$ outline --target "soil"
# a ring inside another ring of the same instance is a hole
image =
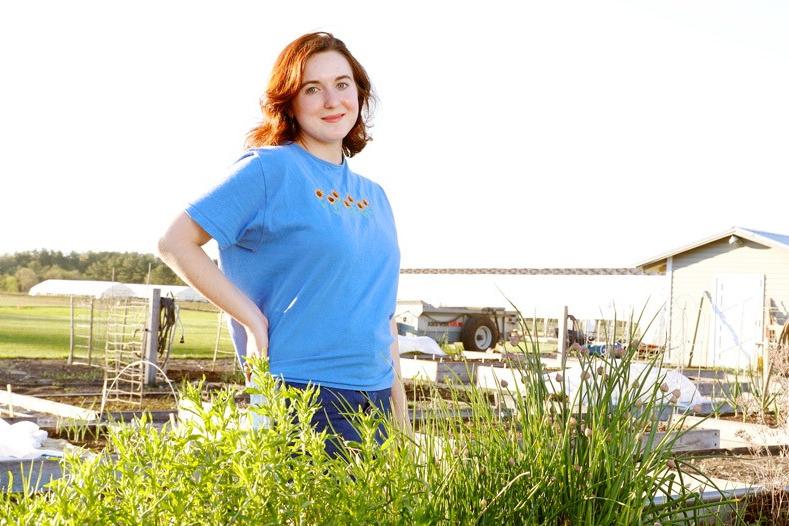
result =
[[[82,365],[67,365],[64,360],[44,359],[0,359],[0,386],[10,385],[14,393],[34,396],[82,407],[98,408],[101,403],[101,395],[104,379],[104,371],[101,367]],[[222,359],[213,364],[211,360],[171,359],[167,365],[167,376],[176,388],[183,381],[199,381],[203,378],[208,386],[226,383],[239,383],[243,381],[241,374],[232,359]],[[121,402],[112,402],[105,408],[111,411],[137,409],[160,410],[175,410],[175,402],[166,383],[161,384],[147,389],[142,406]]]
[[[789,484],[789,450],[783,454],[771,455],[733,455],[686,459],[707,476],[716,478],[741,481],[747,484],[760,486],[766,490],[758,494],[747,496],[741,506],[744,524],[768,524],[776,526],[789,526],[789,493],[786,489]]]
[[[755,414],[744,415],[740,413],[736,415],[732,414],[726,415],[721,415],[716,418],[729,421],[766,425],[767,427],[774,428],[780,427],[783,424],[777,419],[775,415],[771,413],[767,413],[763,415]]]
[[[686,459],[708,476],[723,479],[740,481],[748,484],[772,487],[777,486],[782,488],[789,485],[789,450],[785,454],[765,455],[729,455],[710,457],[698,457]]]

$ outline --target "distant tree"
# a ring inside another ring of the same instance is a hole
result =
[[[171,269],[164,264],[160,262],[152,267],[150,284],[173,285],[182,285],[184,284]]]
[[[43,275],[43,279],[80,279],[81,276],[78,270],[66,270],[62,268],[58,265],[52,265],[44,270]]]
[[[35,285],[40,281],[36,273],[31,268],[24,267],[17,270],[14,276],[18,283],[18,287],[21,292],[27,292]]]
[[[41,250],[21,252],[8,255],[0,255],[0,288],[4,287],[3,275],[16,277],[18,287],[27,290],[24,286],[46,279],[87,279],[108,281],[112,280],[129,283],[144,283],[148,277],[149,267],[151,283],[166,284],[184,284],[166,265],[153,255],[131,252],[87,252],[83,253],[71,252],[67,254],[57,251]],[[20,280],[16,273],[23,269],[27,269],[36,275],[35,282],[28,272],[24,273],[25,280]]]
[[[2,290],[6,292],[19,292],[19,285],[17,280],[15,276],[9,275],[3,275],[0,279],[0,283],[2,286]]]
[[[64,270],[59,266],[55,264],[50,266],[44,270],[43,275],[43,279],[63,279],[64,274]]]

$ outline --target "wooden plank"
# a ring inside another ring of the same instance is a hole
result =
[[[726,449],[771,447],[789,445],[789,434],[785,429],[773,428],[763,425],[711,418],[688,416],[684,419],[687,425],[697,425],[696,429],[719,429],[721,434],[721,447]]]
[[[27,395],[22,395],[10,392],[0,390],[0,404],[11,405],[21,408],[26,411],[50,414],[63,417],[87,421],[93,421],[98,419],[98,412],[66,404],[51,401]]]
[[[40,458],[32,460],[0,461],[0,491],[8,491],[9,482],[13,480],[10,489],[11,493],[22,493],[27,483],[30,489],[35,492],[39,492],[51,481],[61,477],[62,473],[61,466],[58,458]]]
[[[479,388],[515,393],[524,389],[521,373],[518,370],[507,367],[497,367],[489,365],[478,365],[476,368],[476,384]]]
[[[401,357],[400,361],[401,375],[403,379],[414,379],[436,381],[438,374],[438,362],[434,361],[422,360]]]
[[[71,444],[67,441],[62,439],[45,439],[41,449],[45,456],[34,459],[6,460],[0,461],[0,491],[8,491],[10,481],[14,480],[9,490],[13,493],[25,490],[26,485],[35,492],[39,492],[45,489],[45,485],[63,475],[59,458],[66,452],[74,452],[83,457],[92,456],[93,453]]]
[[[687,431],[683,431],[674,443],[672,447],[672,451],[677,452],[705,451],[720,449],[720,432],[716,429],[695,429]],[[656,432],[652,442],[653,445],[657,445],[669,432],[664,432]],[[641,438],[642,450],[645,450],[649,436],[645,436]],[[678,432],[670,432],[673,436]]]
[[[413,358],[400,358],[401,375],[403,379],[423,380],[427,380],[440,383],[453,383],[457,384],[470,383],[475,375],[476,364],[459,361],[446,361],[424,360]]]

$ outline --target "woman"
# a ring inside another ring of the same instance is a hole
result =
[[[234,165],[228,179],[180,213],[159,242],[159,255],[182,278],[232,318],[231,332],[238,355],[268,357],[271,373],[300,388],[309,383],[320,385],[322,408],[314,421],[320,430],[329,427],[348,440],[359,440],[358,432],[341,416],[345,401],[368,410],[375,404],[392,413],[398,425],[411,432],[400,374],[396,326],[393,318],[399,272],[399,251],[391,208],[381,186],[350,171],[346,160],[361,151],[369,139],[365,119],[372,96],[371,84],[365,71],[340,40],[327,33],[311,33],[297,39],[283,50],[274,66],[266,94],[261,103],[264,121],[249,133],[246,152]],[[221,272],[201,247],[213,237],[219,243]]]

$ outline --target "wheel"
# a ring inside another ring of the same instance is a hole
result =
[[[473,317],[466,320],[461,333],[461,339],[466,350],[471,351],[483,352],[495,346],[499,338],[499,331],[492,319],[484,317]]]

